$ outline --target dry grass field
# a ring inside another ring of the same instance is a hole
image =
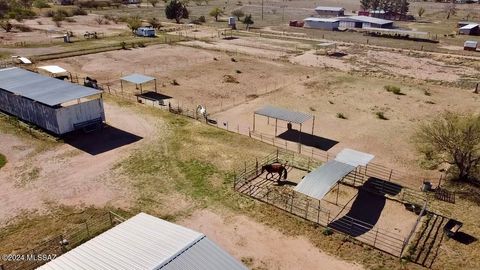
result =
[[[67,234],[81,226],[82,222],[100,217],[109,210],[127,217],[143,211],[203,232],[252,269],[317,269],[319,265],[329,269],[423,269],[418,264],[383,253],[340,233],[326,234],[323,228],[235,192],[232,188],[235,170],[244,166],[244,161],[263,157],[275,151],[275,147],[257,140],[132,101],[140,89],[124,83],[121,91],[120,78],[131,73],[140,73],[157,78],[158,92],[169,97],[170,105],[192,109],[199,105],[204,105],[218,126],[246,134],[253,129],[253,112],[268,104],[315,115],[316,121],[310,145],[334,155],[345,147],[374,154],[374,162],[408,175],[405,184],[418,189],[424,179],[430,179],[436,185],[441,172],[423,168],[411,139],[419,124],[445,111],[480,113],[478,96],[473,90],[480,77],[480,54],[461,50],[465,36],[451,36],[459,19],[480,20],[480,5],[458,5],[459,13],[447,20],[442,12],[443,4],[424,2],[411,3],[412,15],[421,6],[426,8],[424,18],[413,22],[400,22],[400,26],[437,35],[441,43],[431,44],[368,37],[352,32],[330,32],[287,27],[289,19],[301,19],[312,14],[315,5],[342,5],[351,13],[359,9],[359,1],[264,1],[264,17],[261,21],[261,0],[223,2],[216,0],[204,5],[190,4],[191,17],[207,16],[207,23],[201,26],[181,26],[154,39],[133,37],[125,23],[98,25],[94,19],[104,15],[158,17],[166,27],[178,27],[165,20],[163,1],[156,9],[147,5],[95,10],[57,28],[49,18],[39,18],[22,22],[32,28],[32,32],[0,33],[0,57],[7,59],[12,55],[23,55],[38,59],[34,65],[59,65],[79,78],[79,83],[88,75],[103,84],[107,127],[100,132],[57,139],[8,116],[0,114],[0,254],[23,252],[60,233]],[[480,237],[479,204],[473,190],[461,189],[454,204],[439,201],[428,195],[429,209],[435,213],[464,222],[462,232],[475,238]],[[445,238],[438,250],[432,269],[480,269],[479,241],[463,242]],[[376,225],[407,236],[417,217],[398,202],[387,199]],[[226,25],[226,18],[234,8],[253,14],[254,30],[233,32],[231,38],[219,34]],[[255,131],[267,137],[275,137],[273,122],[257,116]],[[351,205],[359,190],[343,185],[339,195],[341,204]],[[318,47],[318,43],[336,41],[335,55],[325,55]],[[207,14],[213,6],[225,7],[226,12],[217,23]],[[73,31],[77,38],[72,44],[63,44],[60,37],[64,31]],[[105,33],[99,40],[85,40],[82,36],[86,30]],[[278,136],[288,140],[287,123],[279,121]],[[297,183],[304,175],[304,171],[291,174]],[[143,44],[122,49],[120,42]],[[311,123],[302,126],[304,134],[312,131]],[[336,191],[331,191],[325,199],[336,200]],[[142,90],[154,91],[154,84],[147,84]],[[401,90],[396,93],[385,89],[393,86]]]

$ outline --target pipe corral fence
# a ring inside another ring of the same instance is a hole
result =
[[[327,229],[342,233],[379,250],[400,258],[404,252],[416,230],[427,207],[426,198],[419,192],[405,188],[396,197],[386,198],[404,202],[421,203],[421,210],[414,225],[408,235],[404,236],[397,233],[346,215],[341,216],[342,212],[347,209],[347,205],[335,204],[336,208],[333,212],[330,201],[313,199],[290,188],[283,189],[265,183],[269,179],[259,183],[252,182],[262,174],[262,166],[275,162],[286,163],[290,166],[302,170],[311,171],[322,163],[290,151],[278,150],[265,157],[245,162],[242,168],[237,169],[234,178],[234,190],[262,202],[280,209],[288,213],[317,224]],[[357,188],[361,187],[368,177],[366,168],[358,168],[340,180],[342,184]],[[388,184],[368,187],[368,191],[381,195],[388,194]]]

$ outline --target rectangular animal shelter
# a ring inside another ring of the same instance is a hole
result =
[[[89,88],[54,78],[46,76],[19,68],[7,68],[5,69],[0,69],[0,110],[9,114],[13,115],[26,122],[31,123],[56,135],[62,135],[76,130],[91,128],[102,124],[105,120],[105,116],[102,96],[102,92],[95,89]]]

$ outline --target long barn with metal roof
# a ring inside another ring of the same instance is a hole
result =
[[[7,113],[15,116],[26,122],[34,124],[56,135],[60,135],[89,126],[98,125],[105,121],[105,116],[101,91],[68,82],[54,78],[45,76],[20,68],[6,68],[0,70],[0,110]]]
[[[203,234],[144,213],[140,213],[107,231],[38,268],[38,270],[69,270],[73,269],[94,270],[104,269],[127,270],[159,270],[247,270],[247,268],[208,238]]]

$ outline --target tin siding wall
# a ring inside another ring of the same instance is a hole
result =
[[[55,109],[37,102],[28,99],[21,96],[15,95],[9,92],[0,89],[0,110],[4,111],[13,115],[14,115],[22,120],[27,122],[32,123],[40,127],[56,134],[59,134],[59,130],[57,120]]]
[[[80,123],[98,118],[102,118],[103,121],[105,121],[105,116],[103,104],[103,99],[95,99],[89,101],[74,105],[57,109],[57,115],[59,130],[61,134],[63,134],[74,130],[74,124]]]

